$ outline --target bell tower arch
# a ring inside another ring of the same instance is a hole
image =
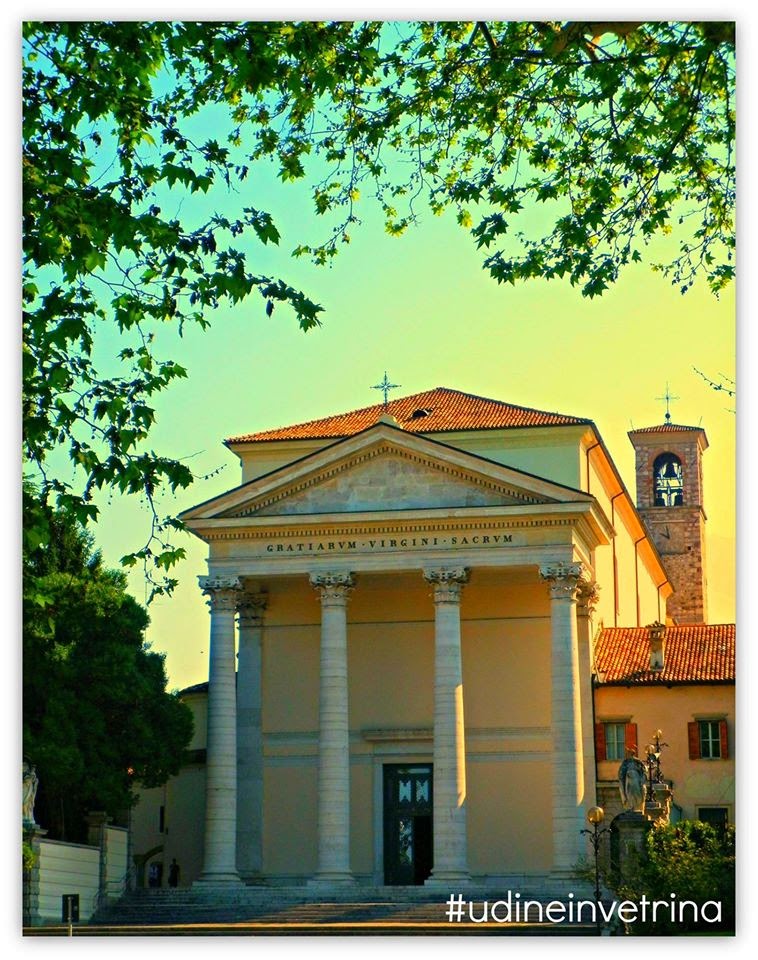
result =
[[[667,423],[631,431],[628,435],[636,453],[636,496],[638,509],[663,560],[674,591],[667,604],[667,615],[676,623],[704,623],[707,618],[705,549],[705,528],[706,516],[703,505],[702,457],[709,444],[703,428]]]

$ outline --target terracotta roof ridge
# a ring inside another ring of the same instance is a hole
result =
[[[733,622],[724,622],[715,623],[696,623],[670,624],[664,625],[667,631],[673,630],[694,629],[708,630],[720,627],[735,628],[736,624]],[[628,631],[647,630],[647,625],[641,625],[637,626],[603,626],[599,632],[604,633],[612,631]]]
[[[278,426],[265,428],[261,430],[233,436],[226,439],[225,443],[232,442],[254,436],[298,428],[306,428],[313,425],[341,418],[345,418],[360,413],[367,413],[373,410],[384,410],[384,402],[380,402],[375,404],[335,414],[329,414],[293,424],[286,424]],[[414,396],[418,396],[432,391],[425,391],[418,394],[412,394],[404,398],[397,398],[393,401],[389,401],[389,405],[402,399],[409,399]]]
[[[407,416],[408,407],[414,403],[429,404],[439,400],[439,409],[433,408],[427,412],[441,415],[435,423],[429,425],[433,432],[479,429],[519,426],[543,425],[552,418],[556,425],[591,425],[593,421],[587,418],[529,407],[442,386],[427,390],[420,391],[390,400],[386,406],[387,413],[400,415],[404,422],[415,418]],[[385,410],[385,403],[378,403],[297,423],[231,436],[225,440],[225,444],[270,439],[318,438],[322,436],[326,438],[356,433],[356,418],[363,423],[362,429],[369,425],[365,421]],[[489,415],[494,421],[507,419],[509,414],[515,420],[519,414],[526,414],[525,420],[533,419],[534,423],[485,423],[474,425],[473,421],[479,416],[487,417],[481,410],[477,411],[478,404],[489,408]],[[459,408],[455,403],[458,399],[463,402]]]
[[[478,400],[488,403],[493,403],[514,409],[541,414],[549,414],[555,416],[559,416],[589,424],[593,422],[590,418],[580,417],[570,414],[561,413],[557,411],[550,411],[488,397],[459,390],[447,387],[438,387],[433,390],[425,392],[432,393],[438,391],[443,391]],[[396,398],[399,400],[409,398]]]
[[[681,430],[689,430],[696,431],[701,430],[705,433],[705,429],[701,426],[688,425],[669,422],[662,423],[638,428],[634,428],[628,432],[629,434],[643,432],[652,432],[660,430],[674,429]]]

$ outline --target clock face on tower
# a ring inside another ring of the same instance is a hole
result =
[[[652,520],[648,518],[647,522],[653,533],[656,545],[661,554],[666,555],[685,552],[686,548],[686,523]]]

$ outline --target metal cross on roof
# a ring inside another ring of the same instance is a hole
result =
[[[671,395],[669,391],[669,385],[667,381],[666,386],[666,391],[663,396],[655,398],[657,400],[666,401],[666,409],[665,420],[667,424],[671,421],[670,406],[670,401],[681,399],[677,396]]]
[[[383,391],[384,397],[384,409],[388,410],[388,395],[390,390],[397,389],[402,385],[398,385],[391,383],[388,379],[387,373],[385,370],[383,381],[380,383],[370,388],[373,389],[377,389]]]

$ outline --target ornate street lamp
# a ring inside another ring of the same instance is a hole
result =
[[[604,819],[604,811],[602,807],[594,806],[587,811],[587,819],[593,829],[583,829],[579,833],[587,834],[593,849],[594,856],[595,876],[595,900],[597,909],[596,912],[596,919],[599,929],[601,925],[599,908],[601,901],[601,894],[599,880],[599,848],[601,840],[603,834],[611,832],[608,828],[600,829],[600,825]]]
[[[662,748],[669,745],[661,741],[662,736],[662,732],[659,728],[653,735],[653,742],[648,744],[646,750],[647,755],[646,760],[648,779],[646,800],[650,802],[655,802],[654,783],[663,783],[663,777],[661,771],[660,757]]]

